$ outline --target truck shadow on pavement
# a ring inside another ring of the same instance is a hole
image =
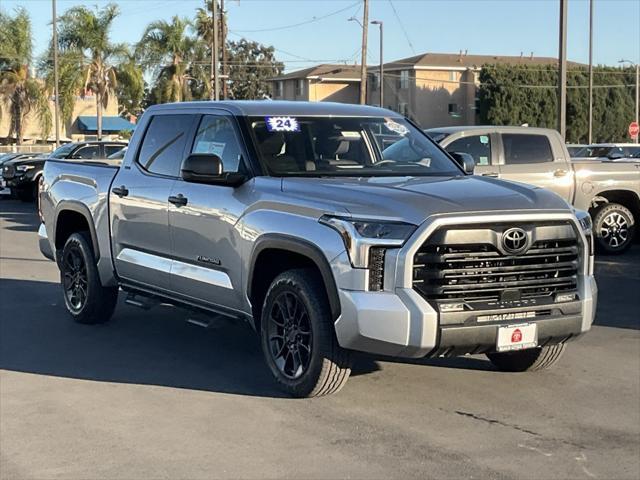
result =
[[[59,284],[50,282],[12,279],[0,279],[0,369],[29,373],[95,381],[162,386],[259,397],[290,398],[278,390],[262,357],[259,338],[247,325],[224,323],[217,329],[206,329],[187,323],[188,312],[182,309],[162,306],[146,311],[131,307],[120,302],[111,321],[101,325],[83,325],[74,323],[66,313]],[[421,360],[401,360],[357,354],[354,360],[352,376],[365,375],[382,369],[377,360],[457,368],[491,370],[489,361],[468,358]]]
[[[225,322],[217,329],[206,329],[187,323],[188,312],[177,308],[161,306],[145,311],[123,304],[123,295],[111,321],[102,325],[83,325],[74,323],[67,314],[63,304],[62,293],[57,283],[9,279],[0,279],[0,369],[46,375],[97,381],[162,386],[252,396],[279,398],[290,398],[278,389],[263,359],[258,336],[247,326]],[[358,357],[353,375],[365,374],[380,369],[372,359]]]
[[[28,203],[7,199],[0,198],[0,218],[5,222],[11,224],[10,226],[6,225],[3,228],[7,230],[23,232],[36,232],[40,223],[37,212],[37,208],[35,203]]]

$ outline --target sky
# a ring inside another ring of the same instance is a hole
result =
[[[462,50],[472,54],[515,55],[558,56],[558,32],[559,0],[370,0],[369,20],[383,20],[385,62],[427,52],[456,53]],[[236,40],[243,37],[276,47],[276,57],[285,63],[288,72],[320,63],[352,63],[360,61],[361,30],[358,23],[347,21],[352,15],[362,19],[362,0],[226,0],[225,7],[228,13],[229,38]],[[617,65],[621,58],[640,64],[640,0],[594,0],[594,64]],[[175,15],[193,17],[197,7],[204,5],[204,0],[115,0],[122,12],[114,24],[112,35],[113,41],[135,43],[148,23],[157,19],[169,19]],[[589,0],[569,0],[568,31],[568,60],[588,63]],[[51,0],[0,0],[0,9],[9,12],[23,5],[31,15],[34,37],[34,52],[39,55],[45,50],[50,37]],[[376,64],[379,60],[379,34],[377,25],[370,25],[368,64]],[[58,15],[73,5],[103,6],[110,2],[101,0],[57,0]]]

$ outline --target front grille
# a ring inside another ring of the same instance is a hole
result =
[[[14,177],[15,175],[15,167],[11,165],[10,165],[3,167],[3,171],[2,176],[6,179],[10,179]]]
[[[496,246],[490,243],[456,244],[432,244],[428,240],[414,256],[413,279],[413,287],[426,299],[432,301],[458,300],[463,301],[500,301],[502,293],[506,290],[518,291],[520,298],[546,297],[558,293],[576,291],[580,249],[576,238],[565,238],[558,240],[546,240],[534,242],[526,253],[519,255],[506,255],[500,252]]]

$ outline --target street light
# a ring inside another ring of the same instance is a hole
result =
[[[632,66],[635,66],[636,70],[636,76],[635,99],[635,122],[638,123],[639,121],[639,109],[640,97],[639,93],[640,89],[640,65],[625,59],[621,59],[618,63],[628,63]],[[636,136],[634,141],[638,142],[638,136]]]
[[[378,25],[380,30],[380,55],[379,78],[379,93],[380,107],[384,108],[383,96],[384,86],[384,78],[383,55],[383,22],[378,20],[373,20],[370,24]]]

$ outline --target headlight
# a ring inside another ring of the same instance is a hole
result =
[[[594,253],[593,225],[591,217],[589,213],[582,210],[574,209],[574,213],[579,223],[582,230],[588,241],[589,255],[593,255]]]
[[[415,230],[416,226],[411,224],[396,222],[377,221],[371,220],[329,216],[325,214],[319,221],[337,231],[342,237],[352,264],[355,268],[367,268],[369,263],[369,250],[373,247],[401,247]]]
[[[23,173],[27,171],[35,168],[35,166],[31,165],[20,165],[16,167],[16,171],[21,172]]]

